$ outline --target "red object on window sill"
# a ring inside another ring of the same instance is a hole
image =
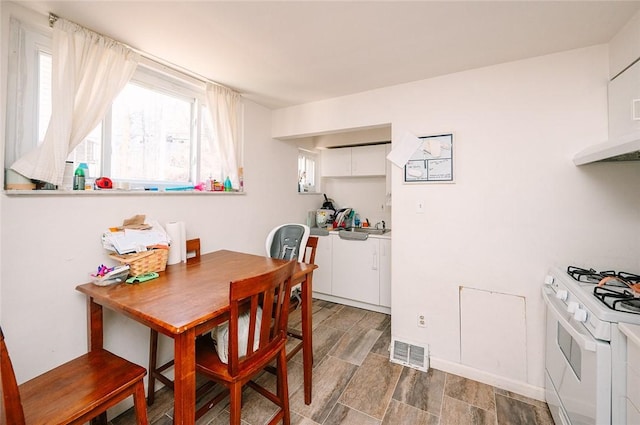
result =
[[[113,188],[113,184],[111,179],[107,177],[101,177],[97,179],[96,179],[95,183],[97,188],[104,189],[111,189]]]

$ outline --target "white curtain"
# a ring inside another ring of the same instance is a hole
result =
[[[223,178],[229,177],[234,188],[239,189],[238,168],[236,149],[238,142],[239,105],[240,97],[239,93],[222,86],[216,84],[208,83],[206,87],[206,98],[208,110],[211,116],[213,124],[215,141],[218,145],[221,158]]]
[[[65,162],[69,154],[97,125],[103,118],[113,100],[131,78],[138,64],[138,55],[125,46],[63,19],[59,19],[54,23],[53,36],[52,75],[52,114],[43,143],[16,161],[11,168],[27,177],[59,185],[62,183]]]

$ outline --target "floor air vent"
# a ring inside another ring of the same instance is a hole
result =
[[[390,357],[390,361],[396,363],[423,371],[428,371],[429,367],[428,346],[422,346],[394,339],[391,344]]]

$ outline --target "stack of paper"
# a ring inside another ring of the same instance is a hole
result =
[[[102,238],[103,247],[107,250],[123,254],[146,251],[148,247],[159,245],[168,246],[170,241],[169,237],[163,227],[158,222],[151,222],[151,228],[147,230],[125,229],[121,231],[107,231],[103,233]]]

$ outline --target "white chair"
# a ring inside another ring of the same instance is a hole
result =
[[[286,259],[288,260],[295,259],[299,262],[303,262],[305,254],[307,241],[310,234],[310,227],[303,224],[293,223],[288,223],[277,226],[271,230],[266,239],[266,248],[267,256],[274,258]]]
[[[318,240],[317,237],[310,237],[310,228],[306,225],[294,223],[286,223],[278,226],[271,230],[266,239],[266,247],[267,255],[273,258],[296,259],[300,262],[314,263],[317,244]],[[289,313],[293,312],[300,306],[302,301],[300,293],[301,289],[301,282],[291,288],[291,298],[289,304]],[[291,359],[296,353],[302,349],[303,334],[293,329],[287,329],[287,335],[302,341],[293,348],[288,349],[287,360]],[[269,366],[266,370],[275,374],[275,369]],[[308,249],[309,256],[306,255]]]

